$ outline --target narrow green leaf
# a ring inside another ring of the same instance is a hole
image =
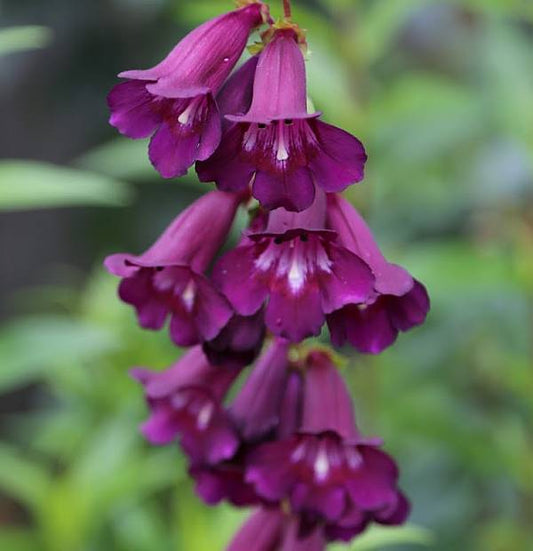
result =
[[[413,545],[428,546],[432,544],[434,539],[430,531],[424,528],[412,525],[407,525],[400,527],[382,527],[374,526],[362,535],[358,537],[355,543],[349,547],[338,545],[331,546],[331,551],[345,551],[348,549],[351,551],[367,551],[380,550],[383,546],[400,545],[408,544]]]
[[[81,358],[87,361],[115,349],[117,345],[114,335],[108,330],[95,327],[89,324],[66,318],[49,316],[45,317],[28,318],[5,326],[0,332],[0,386],[0,390],[4,391],[40,377],[49,369],[64,365],[77,366]]]
[[[132,197],[132,192],[126,184],[108,177],[93,173],[29,160],[21,161],[5,160],[0,162],[0,210],[16,210],[36,208],[84,205],[115,206],[122,206],[128,203]]]
[[[0,443],[0,488],[1,492],[11,496],[25,506],[31,508],[36,508],[42,503],[45,498],[49,483],[49,476],[43,465],[32,461],[27,458],[18,450],[6,444]]]
[[[45,26],[30,25],[28,26],[21,26],[5,28],[0,30],[0,56],[16,52],[46,47],[53,40],[53,31]]]

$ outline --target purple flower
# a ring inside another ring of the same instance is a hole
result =
[[[302,538],[298,532],[298,519],[289,517],[278,509],[261,508],[254,512],[243,525],[226,550],[229,551],[325,551],[326,543],[321,530],[316,530]]]
[[[215,339],[233,315],[232,309],[227,301],[202,274],[211,262],[226,238],[234,218],[240,199],[236,194],[213,191],[198,200],[176,218],[155,243],[146,252],[139,256],[124,253],[112,255],[105,260],[105,265],[109,272],[123,278],[119,286],[119,297],[136,308],[140,325],[144,328],[157,330],[162,328],[170,315],[170,333],[173,340],[178,346],[192,346],[202,341]]]
[[[394,461],[378,448],[378,441],[361,439],[356,427],[349,391],[326,352],[316,351],[308,356],[305,371],[302,423],[299,432],[288,439],[262,444],[248,456],[246,480],[254,485],[257,492],[264,500],[275,503],[288,499],[293,511],[300,516],[304,533],[323,521],[328,527],[328,536],[332,539],[342,539],[360,531],[371,521],[393,524],[402,524],[408,512],[407,502],[397,487],[398,472]]]
[[[244,479],[245,474],[244,463],[245,451],[241,450],[229,460],[210,465],[193,465],[189,470],[190,476],[194,479],[196,492],[201,499],[207,504],[213,506],[225,500],[237,507],[247,507],[261,504],[261,500],[257,495],[253,486]]]
[[[328,227],[337,232],[341,243],[347,248],[365,261],[370,267],[375,277],[374,292],[365,305],[350,304],[326,317],[334,345],[341,346],[346,340],[361,352],[377,354],[394,343],[400,331],[406,331],[424,322],[430,307],[429,298],[425,287],[400,266],[388,262],[380,251],[368,226],[353,206],[345,199],[340,196],[331,194],[328,198]]]
[[[309,336],[318,335],[325,320],[325,316],[351,303],[362,303],[367,300],[373,285],[373,279],[370,269],[361,259],[335,242],[335,233],[323,230],[325,219],[325,198],[323,193],[319,193],[312,207],[300,213],[291,213],[281,208],[271,213],[266,231],[247,234],[237,248],[227,253],[214,268],[213,279],[240,315],[247,316],[254,315],[268,300],[265,312],[265,322],[269,330],[276,335],[297,343]]]
[[[254,76],[259,58],[257,55],[252,57],[230,76],[216,97],[217,103],[222,120],[222,127],[225,131],[232,123],[225,118],[226,115],[238,112],[246,112],[250,107],[252,100]]]
[[[279,423],[281,406],[287,385],[289,362],[288,356],[289,348],[289,342],[279,339],[275,339],[267,350],[261,357],[256,364],[230,407],[230,414],[243,440],[250,442],[255,442],[268,435]]]
[[[261,310],[251,316],[246,316],[234,315],[224,327],[215,339],[203,343],[203,347],[205,354],[214,365],[223,365],[236,368],[243,367],[252,363],[260,352],[266,332],[266,328],[264,322],[264,312]]]
[[[199,346],[193,348],[175,364],[164,372],[154,372],[141,368],[131,369],[131,375],[144,385],[147,402],[150,408],[150,417],[141,427],[142,432],[151,443],[159,445],[168,444],[178,437],[183,448],[193,463],[214,464],[233,456],[238,448],[239,442],[226,413],[222,408],[221,401],[239,372],[234,370],[210,365]]]
[[[246,45],[250,32],[269,18],[267,8],[261,1],[240,1],[241,8],[208,21],[187,35],[162,62],[149,70],[134,70],[121,72],[118,76],[127,80],[113,88],[108,97],[108,103],[111,111],[110,124],[116,127],[122,134],[135,139],[152,136],[149,148],[150,160],[163,177],[170,178],[183,175],[197,159],[205,160],[212,154],[220,142],[221,130],[220,116],[214,97],[240,57]]]
[[[252,105],[246,114],[236,112],[225,117],[236,123],[225,131],[221,144],[213,156],[206,161],[197,163],[197,171],[201,181],[215,181],[220,190],[243,190],[253,183],[253,194],[267,210],[283,207],[289,210],[302,211],[313,203],[316,185],[328,192],[341,191],[351,184],[362,180],[366,155],[362,144],[347,132],[318,120],[320,113],[308,114],[307,109],[305,63],[298,41],[298,33],[292,28],[279,28],[271,34],[271,39],[260,55],[255,75]]]

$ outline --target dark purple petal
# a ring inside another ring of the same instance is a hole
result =
[[[122,301],[134,306],[137,312],[139,323],[143,328],[157,330],[161,329],[165,323],[168,313],[168,307],[164,300],[160,297],[153,293],[152,278],[150,271],[140,269],[137,274],[122,280],[119,286],[118,293]]]
[[[321,278],[322,300],[322,306],[325,313],[330,313],[348,304],[365,302],[373,290],[374,278],[368,265],[358,257],[346,249],[331,245],[328,252],[331,263],[330,274]]]
[[[121,77],[143,80],[158,80],[157,85],[153,85],[153,93],[168,97],[186,97],[187,92],[205,89],[215,91],[221,86],[242,54],[251,31],[268,18],[268,8],[259,2],[228,13],[223,14],[202,24],[183,38],[164,60],[151,69],[140,71],[127,71],[120,74]]]
[[[391,323],[385,306],[379,297],[374,304],[364,307],[353,305],[346,306],[330,315],[327,318],[333,344],[337,346],[342,346],[346,340],[360,352],[370,354],[379,354],[394,343],[399,332]]]
[[[140,426],[140,429],[145,438],[153,445],[166,445],[172,442],[176,437],[179,430],[176,425],[174,413],[173,409],[167,404],[158,404],[153,407],[149,419]]]
[[[290,469],[290,455],[295,446],[292,441],[276,442],[276,441],[260,445],[250,453],[247,459],[246,472],[245,478],[246,482],[251,484],[259,495],[268,501],[277,502],[287,497],[294,484],[294,477]]]
[[[314,529],[308,534],[302,535],[300,532],[299,519],[296,517],[292,517],[288,522],[280,551],[325,551],[326,545],[323,532],[321,528]]]
[[[243,133],[242,128],[238,125],[234,125],[225,132],[218,148],[209,159],[201,162],[197,162],[196,169],[200,181],[205,182],[214,181],[220,191],[239,191],[245,189],[250,183],[255,170],[254,166],[241,156]]]
[[[253,56],[247,61],[236,71],[230,76],[218,94],[216,98],[220,113],[222,117],[228,114],[243,114],[249,109],[252,99],[254,78],[259,56]],[[224,119],[222,125],[228,127],[232,124]]]
[[[233,457],[239,445],[239,440],[226,413],[218,403],[205,391],[199,388],[188,388],[178,393],[172,400],[172,405],[176,412],[175,425],[180,434],[180,443],[183,449],[193,464],[215,464]]]
[[[276,434],[276,439],[281,440],[289,439],[297,432],[301,425],[302,411],[302,405],[303,383],[300,373],[293,371],[289,376],[287,383],[285,393],[280,408],[280,420]]]
[[[359,468],[351,477],[347,485],[350,495],[356,505],[362,509],[369,511],[378,511],[398,502],[396,483],[398,476],[398,469],[393,460],[385,453],[372,446],[359,446],[358,448],[363,460]]]
[[[214,339],[233,316],[233,312],[227,300],[214,288],[209,280],[201,276],[196,276],[195,281],[197,288],[197,294],[195,308],[195,318],[202,340],[208,341]]]
[[[422,324],[425,320],[430,307],[430,300],[426,288],[419,282],[416,279],[413,289],[405,295],[389,301],[389,313],[391,320],[395,327],[402,331],[406,331],[415,326]]]
[[[273,430],[280,420],[280,409],[287,382],[289,362],[288,357],[289,343],[276,338],[254,367],[249,376],[230,407],[230,414],[242,438],[247,441],[252,442],[259,440]]]
[[[403,493],[399,492],[397,496],[397,502],[392,506],[376,513],[375,516],[375,520],[381,524],[388,525],[401,525],[406,521],[410,513],[410,503]]]
[[[234,315],[214,340],[206,341],[203,345],[204,352],[213,364],[237,368],[243,367],[252,363],[260,352],[262,346],[266,331],[264,320],[264,312],[261,310],[252,316],[246,316]]]
[[[353,507],[352,511],[343,516],[343,518],[338,521],[326,525],[324,529],[325,536],[328,541],[336,541],[349,542],[355,537],[365,531],[371,520],[371,516]]]
[[[216,104],[212,96],[208,96],[208,104],[206,108],[207,111],[204,115],[204,119],[200,141],[194,160],[204,160],[210,157],[217,148],[220,142],[222,131],[220,115]]]
[[[130,80],[116,85],[109,94],[107,100],[111,114],[109,122],[123,134],[134,139],[146,138],[152,134],[161,122],[161,115],[153,105],[154,100],[154,96],[146,90],[146,82]]]
[[[253,194],[265,209],[271,210],[283,207],[290,211],[301,211],[310,207],[314,201],[315,195],[315,186],[309,170],[305,167],[292,171],[268,172],[260,170],[256,173],[253,185]]]
[[[319,152],[310,163],[310,168],[315,178],[317,185],[328,192],[338,192],[343,190],[352,183],[360,182],[364,177],[364,166],[367,159],[365,150],[361,142],[355,137],[341,129],[317,120],[310,122],[319,143]]]
[[[184,133],[178,125],[172,126],[164,122],[151,139],[149,147],[149,154],[150,160],[159,173],[165,178],[172,178],[182,176],[186,174],[189,167],[194,163],[201,138],[200,132]]]
[[[268,289],[263,281],[255,278],[255,249],[253,244],[246,244],[226,253],[215,266],[212,278],[215,283],[229,300],[239,314],[245,316],[251,316],[259,310],[267,297]]]
[[[377,245],[371,230],[362,217],[353,206],[353,205],[340,195],[330,194],[328,198],[328,222],[330,227],[338,233],[339,240],[344,246],[364,260],[371,268],[376,279],[375,290],[381,294],[403,296],[413,288],[413,279],[407,271],[401,267],[388,262]]]
[[[171,223],[152,246],[141,255],[123,254],[112,255],[105,260],[105,265],[110,273],[122,277],[128,277],[138,271],[139,267],[150,268],[157,268],[173,266],[189,266],[197,273],[203,272],[209,265],[225,241],[232,225],[241,198],[235,194],[213,191],[204,195],[179,214]]]
[[[277,509],[266,509],[262,508],[252,514],[242,526],[233,539],[227,548],[227,551],[277,551],[280,544],[284,521],[284,515]],[[292,547],[286,551],[295,551]]]
[[[303,411],[301,431],[316,434],[330,431],[338,435],[347,441],[354,443],[359,440],[359,434],[356,428],[354,410],[349,390],[329,354],[325,352],[316,350],[308,354],[305,363],[305,374],[303,396]]]
[[[298,44],[298,35],[291,29],[276,30],[273,37],[260,54],[255,75],[252,104],[247,114],[239,117],[227,117],[231,120],[240,120],[251,122],[267,123],[272,120],[292,119],[309,117],[307,110],[307,98],[305,64],[303,54]]]
[[[225,500],[238,507],[258,505],[260,501],[252,486],[245,482],[243,467],[237,464],[226,462],[212,467],[194,466],[189,470],[189,473],[196,483],[196,491],[200,498],[208,505],[216,505]]]
[[[288,285],[278,284],[271,290],[270,297],[266,310],[265,319],[266,324],[270,331],[276,335],[287,339],[293,342],[299,342],[308,337],[319,335],[326,316],[322,309],[320,292],[317,283],[307,281],[296,293]]]

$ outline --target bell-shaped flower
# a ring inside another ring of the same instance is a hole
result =
[[[240,371],[219,366],[211,366],[199,346],[193,348],[171,367],[160,373],[141,368],[132,369],[130,374],[144,386],[146,399],[150,409],[150,417],[141,427],[142,432],[152,444],[163,445],[178,439],[193,464],[215,464],[233,456],[239,445],[238,437],[222,405],[223,398],[238,375]]]
[[[325,551],[326,543],[322,530],[317,529],[302,537],[299,531],[298,519],[287,515],[277,508],[260,508],[253,513],[242,526],[228,546],[227,551]]]
[[[150,160],[163,177],[168,178],[183,175],[196,160],[206,160],[219,145],[221,134],[221,122],[215,96],[242,54],[251,31],[269,18],[267,6],[258,0],[241,0],[237,10],[224,14],[204,23],[181,40],[165,59],[151,69],[125,71],[118,75],[126,81],[114,87],[108,97],[108,104],[111,112],[110,123],[126,136],[136,139],[152,136],[149,147]]]
[[[404,268],[388,262],[379,249],[370,229],[355,208],[343,197],[331,194],[328,198],[327,220],[329,228],[337,232],[339,241],[348,249],[364,260],[370,267],[375,277],[374,292],[365,304],[350,304],[326,317],[334,345],[340,346],[347,341],[361,352],[377,354],[394,343],[400,331],[404,332],[424,322],[430,307],[430,301],[425,287],[411,276]]]
[[[274,339],[267,350],[258,360],[230,407],[230,415],[243,440],[254,443],[268,435],[278,426],[280,411],[289,375],[289,342],[281,339]]]
[[[259,353],[262,347],[266,331],[264,320],[264,312],[261,310],[251,316],[242,316],[235,314],[213,340],[204,342],[203,349],[206,355],[213,364],[231,366],[237,368],[249,365],[253,362]]]
[[[109,256],[104,262],[109,272],[122,278],[119,288],[119,296],[125,302],[135,307],[140,325],[144,328],[157,330],[162,328],[170,315],[170,333],[173,340],[178,346],[189,346],[216,338],[233,314],[231,306],[203,274],[226,239],[241,199],[236,194],[214,191],[203,196],[178,216],[151,247],[140,256],[122,253]]]
[[[246,470],[246,479],[267,502],[277,503],[288,500],[293,512],[300,515],[302,527],[308,530],[320,523],[327,524],[331,539],[346,537],[359,531],[371,521],[400,524],[404,521],[408,511],[405,499],[397,487],[398,470],[393,460],[378,448],[378,441],[361,437],[356,427],[352,405],[347,388],[328,354],[320,350],[309,353],[305,366],[302,421],[299,432],[284,440],[264,443],[249,455]]]
[[[367,265],[356,255],[337,243],[335,232],[325,230],[325,195],[320,192],[311,208],[300,213],[288,212],[284,208],[271,212],[265,231],[252,232],[245,236],[238,247],[224,255],[215,266],[213,273],[213,281],[230,301],[238,314],[248,316],[255,314],[266,302],[265,321],[267,328],[274,334],[295,342],[320,333],[326,315],[352,303],[365,303],[373,288],[373,276]]]
[[[308,113],[307,104],[305,62],[299,43],[299,34],[290,26],[282,26],[269,33],[270,39],[260,55],[255,75],[252,104],[246,114],[236,112],[225,117],[235,123],[225,131],[220,145],[215,154],[206,161],[197,163],[197,171],[201,181],[215,181],[220,190],[242,190],[252,184],[253,194],[266,209],[284,208],[288,210],[299,211],[306,209],[313,203],[316,185],[328,192],[341,191],[351,184],[362,180],[366,158],[364,147],[358,140],[347,132],[318,120],[320,113]]]

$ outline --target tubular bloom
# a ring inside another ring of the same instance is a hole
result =
[[[216,338],[232,317],[233,312],[227,300],[217,291],[203,274],[226,238],[241,200],[237,195],[221,192],[211,192],[200,199],[177,217],[154,244],[144,253],[138,256],[122,253],[109,256],[104,263],[109,272],[122,278],[119,288],[120,299],[136,308],[140,326],[156,330],[161,328],[170,314],[170,331],[172,339],[177,345],[189,346]]]
[[[170,53],[165,59],[151,69],[123,71],[118,75],[126,81],[114,87],[108,97],[108,104],[111,112],[110,123],[126,136],[136,139],[152,136],[149,148],[150,160],[163,177],[170,178],[183,175],[196,160],[206,160],[220,143],[221,123],[216,101],[214,97],[241,56],[251,31],[268,19],[268,9],[261,1],[241,2],[242,7],[205,23],[186,36]]]
[[[254,83],[252,105],[246,114],[236,113],[225,115],[234,124],[226,130],[220,146],[211,158],[196,165],[201,181],[215,181],[220,190],[240,191],[253,182],[253,194],[267,210],[283,207],[289,210],[302,211],[313,203],[316,186],[328,192],[341,191],[351,184],[362,180],[366,155],[363,145],[347,132],[318,120],[320,113],[308,114],[304,57],[298,42],[298,33],[291,27],[282,27],[272,32],[270,40],[259,57]]]
[[[145,71],[128,71],[119,75],[126,80],[110,92],[111,124],[133,139],[152,136],[148,154],[163,177],[182,176],[194,162],[200,181],[214,181],[219,189],[205,194],[176,217],[151,247],[141,254],[117,253],[105,259],[106,270],[121,279],[117,290],[122,301],[134,307],[141,327],[159,331],[169,319],[170,338],[177,346],[190,347],[170,368],[157,373],[144,368],[132,368],[131,376],[142,385],[149,414],[140,431],[154,445],[180,444],[198,495],[208,506],[223,502],[256,509],[228,545],[227,551],[323,551],[332,540],[350,541],[372,523],[397,526],[405,521],[411,507],[398,485],[399,473],[395,460],[381,449],[380,439],[363,437],[358,429],[349,392],[329,350],[301,342],[321,334],[326,324],[334,346],[350,345],[360,352],[376,354],[393,344],[399,334],[425,322],[430,302],[425,287],[403,268],[386,260],[359,211],[337,193],[362,179],[367,155],[362,144],[349,133],[319,120],[320,112],[308,113],[304,33],[289,19],[290,3],[284,0],[285,17],[273,25],[267,5],[257,0],[238,0],[236,10],[208,21],[186,36],[159,65]],[[235,247],[221,254],[240,207],[248,210],[249,224]],[[254,28],[269,24],[250,58],[231,74]],[[252,194],[260,204],[250,204]]]
[[[360,436],[356,427],[351,401],[346,387],[328,354],[316,351],[310,354],[306,360],[301,424],[298,431],[289,438],[262,444],[249,456],[246,479],[254,485],[258,494],[269,502],[288,499],[294,512],[300,515],[304,525],[315,526],[322,522],[326,525],[326,533],[329,539],[349,539],[363,530],[371,520],[385,524],[401,524],[405,519],[409,509],[407,502],[396,486],[398,475],[397,467],[392,459],[378,448],[378,441],[365,439]]]
[[[373,285],[373,278],[370,268],[359,257],[337,242],[336,233],[325,230],[325,196],[320,192],[311,208],[298,215],[281,209],[271,212],[266,230],[248,234],[238,248],[226,254],[215,267],[213,279],[240,315],[254,315],[268,299],[265,314],[265,323],[271,332],[295,342],[319,334],[327,315],[350,303],[362,304],[369,298]]]
[[[424,322],[430,307],[428,294],[424,286],[416,280],[402,267],[388,262],[379,249],[369,228],[354,207],[342,197],[332,194],[328,199],[328,220],[330,228],[338,233],[340,241],[350,250],[366,261],[372,270],[375,278],[374,290],[368,301],[363,305],[349,304],[328,317],[328,323],[331,333],[332,340],[335,345],[341,345],[346,341],[362,352],[376,354],[393,344],[399,332],[408,330]]]

